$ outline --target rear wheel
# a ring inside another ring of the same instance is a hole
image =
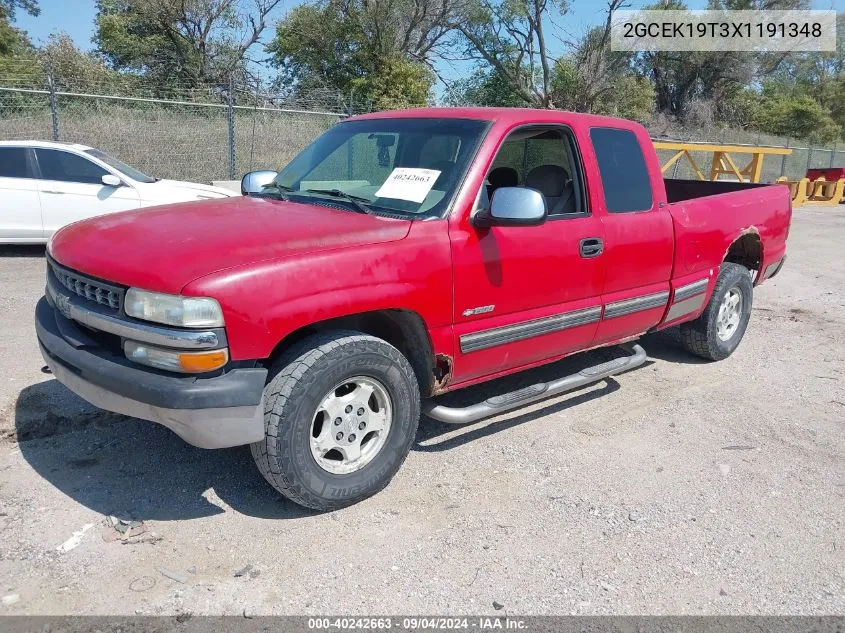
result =
[[[680,338],[682,346],[692,353],[709,360],[721,360],[728,357],[738,346],[749,323],[752,306],[753,288],[748,268],[732,263],[723,263],[715,288],[705,309],[699,319],[680,325]]]
[[[319,510],[332,510],[358,502],[376,493],[388,484],[407,456],[415,436],[419,419],[420,395],[415,375],[406,358],[395,348],[381,339],[351,331],[339,331],[308,337],[292,348],[275,364],[265,391],[265,439],[251,446],[253,457],[266,480],[281,493],[300,505]]]

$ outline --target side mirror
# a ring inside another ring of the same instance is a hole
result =
[[[114,175],[110,174],[104,174],[101,179],[103,185],[113,187],[120,187],[123,183],[120,178]]]
[[[545,199],[541,193],[534,189],[522,187],[500,187],[494,192],[489,210],[479,210],[472,217],[473,225],[480,228],[485,228],[493,226],[536,226],[545,222],[547,215],[547,211]]]
[[[263,187],[272,183],[278,174],[278,172],[270,170],[258,170],[249,172],[242,178],[241,185],[241,194],[247,196],[253,194],[260,193]]]

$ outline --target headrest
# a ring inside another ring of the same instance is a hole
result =
[[[508,167],[498,167],[489,172],[487,179],[489,184],[494,188],[505,187],[514,187],[518,186],[518,173],[515,169]]]

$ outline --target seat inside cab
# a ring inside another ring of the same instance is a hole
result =
[[[518,130],[510,134],[501,146],[492,164],[485,181],[487,197],[491,201],[496,189],[503,187],[525,187],[536,189],[544,196],[549,216],[575,214],[581,211],[572,175],[573,149],[569,138],[564,130],[532,127]]]

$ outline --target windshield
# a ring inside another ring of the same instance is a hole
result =
[[[89,149],[84,152],[107,164],[113,168],[121,172],[133,180],[144,183],[151,183],[156,181],[156,179],[145,174],[115,158],[95,149]]]
[[[286,196],[296,200],[300,197],[331,197],[333,202],[356,208],[350,197],[376,213],[411,215],[421,217],[440,217],[447,208],[487,127],[486,121],[449,118],[387,118],[341,122],[319,137],[280,172],[272,185],[284,191]]]

